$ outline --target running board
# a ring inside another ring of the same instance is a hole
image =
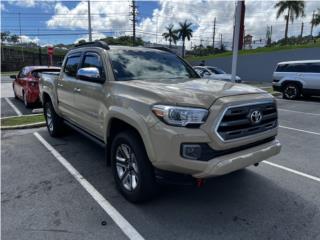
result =
[[[104,148],[106,147],[106,144],[102,141],[96,137],[82,129],[70,122],[66,120],[64,120],[64,124],[65,124],[73,129],[84,136],[91,140],[101,147]]]

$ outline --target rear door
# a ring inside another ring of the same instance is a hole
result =
[[[75,87],[78,90],[74,92],[74,97],[77,120],[77,123],[81,125],[82,128],[101,139],[103,139],[104,131],[103,132],[104,115],[103,115],[106,111],[104,101],[106,98],[105,88],[105,84],[92,81],[88,80],[83,80],[77,79]],[[99,69],[100,74],[101,78],[106,79],[106,70],[104,66],[106,66],[103,61],[103,59],[99,53],[94,51],[89,51],[84,54],[81,66],[81,68],[90,67],[95,67]]]
[[[301,77],[306,84],[305,83],[305,88],[310,89],[316,90],[320,90],[320,62],[318,63],[309,63],[305,64],[305,68],[303,73],[301,73]]]
[[[57,82],[57,94],[59,105],[58,103],[59,109],[64,117],[65,118],[69,120],[73,120],[73,122],[76,118],[75,108],[74,103],[74,92],[76,81],[76,75],[81,59],[81,53],[78,53],[74,54],[70,54],[67,58],[64,65],[63,70],[60,75]]]

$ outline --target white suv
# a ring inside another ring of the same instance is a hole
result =
[[[306,60],[304,61],[296,61],[282,62],[278,63],[275,71],[273,75],[273,89],[283,93],[283,98],[288,99],[295,99],[299,98],[301,94],[306,97],[316,95],[320,96],[320,60]]]

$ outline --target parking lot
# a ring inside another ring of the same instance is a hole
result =
[[[150,202],[138,205],[130,204],[116,191],[111,172],[106,166],[104,149],[72,130],[68,130],[63,138],[57,139],[51,138],[45,129],[2,131],[2,235],[9,239],[127,239],[211,239],[320,239],[320,124],[320,100],[316,98],[310,100],[290,101],[278,99],[280,121],[279,138],[283,146],[281,154],[256,167],[250,167],[243,171],[236,172],[229,175],[208,180],[202,188],[174,186],[164,186],[157,198]]]

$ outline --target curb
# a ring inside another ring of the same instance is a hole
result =
[[[44,115],[42,113],[39,113],[35,114],[30,114],[22,115],[21,117],[24,116],[22,117],[29,116],[37,116]],[[11,116],[1,117],[0,120],[4,119],[15,118],[13,117],[18,117],[20,116],[15,115],[17,116]]]
[[[26,124],[22,125],[6,126],[1,126],[1,130],[10,130],[19,129],[23,129],[36,128],[43,127],[47,124],[44,122],[38,122],[36,123]]]

